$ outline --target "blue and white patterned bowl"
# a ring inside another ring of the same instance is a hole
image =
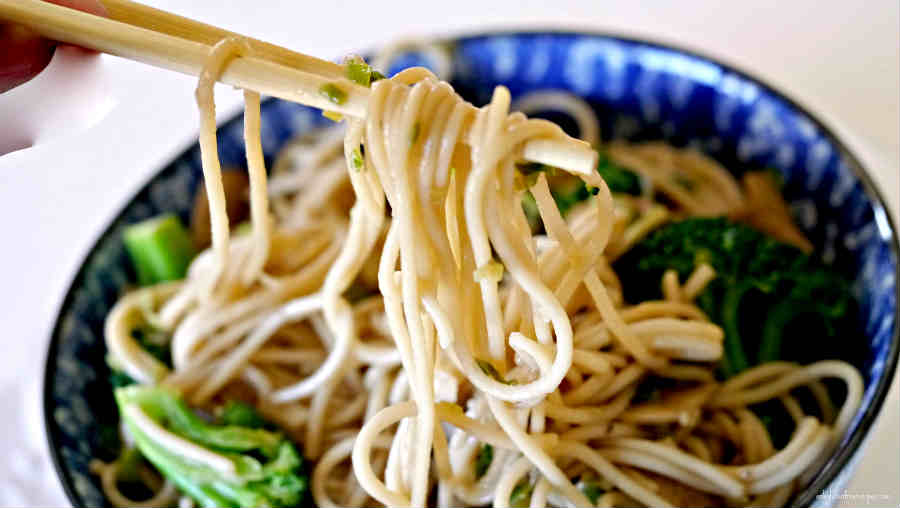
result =
[[[695,53],[647,42],[596,34],[552,32],[486,34],[446,41],[453,58],[455,87],[473,103],[484,104],[495,85],[505,84],[515,96],[534,89],[566,89],[585,97],[599,113],[606,138],[664,139],[676,145],[697,147],[729,166],[777,167],[785,175],[785,192],[801,225],[826,258],[838,264],[853,280],[861,308],[860,339],[869,345],[861,368],[867,383],[862,406],[840,448],[793,504],[830,504],[825,492],[839,491],[848,478],[862,444],[886,396],[898,357],[898,233],[885,210],[884,201],[856,157],[817,119],[798,104],[748,74]],[[74,506],[108,505],[87,465],[93,456],[113,457],[117,449],[116,412],[107,379],[102,332],[105,314],[135,278],[119,237],[124,225],[172,210],[186,220],[200,173],[199,149],[195,144],[160,172],[122,210],[93,247],[71,285],[59,313],[48,353],[45,377],[45,418],[50,448],[60,478]],[[270,99],[262,107],[263,147],[268,161],[288,139],[326,122],[317,111],[291,103]],[[236,117],[219,129],[219,152],[224,165],[243,165],[242,118]],[[427,63],[422,55],[401,55],[391,67]]]

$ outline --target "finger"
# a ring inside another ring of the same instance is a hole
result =
[[[30,79],[46,67],[53,53],[54,43],[38,36],[24,27],[13,25],[0,25],[0,47],[5,48],[0,53],[0,94]]]
[[[49,3],[53,3],[58,5],[75,9],[95,15],[107,16],[107,12],[102,3],[98,0],[43,0]]]
[[[42,71],[48,64],[53,54],[55,43],[42,38],[24,27],[12,25],[0,25],[0,48],[4,48],[0,55],[0,93],[1,93],[27,81]],[[46,0],[48,2],[97,15],[106,16],[107,11],[99,0]]]

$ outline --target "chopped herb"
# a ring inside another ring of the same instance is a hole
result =
[[[235,236],[245,235],[252,232],[252,221],[244,221],[238,224],[233,227],[232,232]]]
[[[361,57],[354,57],[346,62],[346,74],[348,78],[358,84],[366,87],[370,86],[372,75],[372,69]]]
[[[480,479],[487,471],[493,459],[493,447],[489,444],[484,444],[480,448],[476,458],[475,471],[476,479]]]
[[[480,359],[476,359],[476,363],[485,375],[491,377],[497,381],[508,385],[512,385],[519,384],[514,380],[506,380],[496,369],[491,363],[485,360]]]
[[[546,172],[550,176],[556,176],[557,170],[555,167],[549,166],[539,163],[525,163],[523,164],[517,164],[516,166],[519,172],[524,175],[528,175],[535,174],[535,179],[537,173],[542,172]]]
[[[335,122],[339,122],[343,120],[343,115],[333,111],[325,110],[321,113],[324,117]]]
[[[417,123],[414,123],[411,130],[410,139],[410,144],[414,144],[418,139],[420,133],[421,127],[420,122],[415,122]]]
[[[475,282],[479,282],[483,280],[488,280],[498,282],[503,279],[504,270],[504,266],[496,261],[492,260],[475,270],[474,277]]]
[[[592,505],[596,505],[599,498],[605,493],[605,489],[604,489],[597,483],[593,481],[586,481],[582,483],[581,489],[583,493],[590,501]]]
[[[368,87],[375,81],[386,78],[383,74],[375,70],[360,57],[356,56],[346,60],[345,64],[347,78],[360,85]]]
[[[352,151],[351,158],[351,162],[353,169],[357,170],[357,171],[361,170],[364,166],[364,161],[363,156],[360,151],[358,147]]]
[[[533,233],[539,232],[542,228],[542,223],[537,205],[534,196],[530,191],[526,191],[522,197],[522,207]]]
[[[343,104],[347,98],[347,93],[342,89],[333,83],[328,83],[319,88],[319,93],[331,102],[338,105]]]
[[[517,508],[523,508],[529,506],[531,495],[533,490],[533,486],[527,478],[519,482],[514,488],[510,496],[510,506]]]

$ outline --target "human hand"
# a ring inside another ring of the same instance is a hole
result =
[[[5,48],[0,54],[0,94],[29,80],[42,71],[50,61],[57,43],[38,36],[25,27],[9,24],[0,24],[0,48]],[[106,10],[99,0],[44,0],[52,3],[97,15],[106,15]]]

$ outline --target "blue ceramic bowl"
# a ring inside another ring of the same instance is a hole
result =
[[[898,233],[886,212],[884,202],[859,161],[832,132],[803,107],[748,74],[696,53],[647,42],[599,34],[551,32],[481,34],[449,41],[454,63],[453,85],[474,104],[486,103],[495,84],[505,84],[515,96],[531,90],[553,88],[571,91],[587,99],[598,111],[605,136],[632,139],[664,139],[676,145],[697,147],[731,167],[775,167],[785,175],[785,191],[800,224],[825,257],[833,261],[853,279],[860,305],[860,335],[849,342],[865,341],[866,353],[860,367],[867,383],[861,407],[842,445],[806,489],[792,501],[796,505],[829,504],[823,490],[842,488],[852,470],[866,436],[886,396],[898,357]],[[117,450],[117,418],[104,364],[103,321],[109,309],[135,277],[119,237],[123,226],[163,212],[176,212],[186,221],[201,171],[199,149],[195,144],[155,176],[120,212],[93,247],[68,290],[53,332],[46,365],[44,401],[47,433],[57,472],[74,506],[108,505],[87,465],[93,456],[112,458]],[[269,99],[262,108],[263,149],[269,161],[287,140],[327,122],[317,111],[291,103]],[[219,129],[219,151],[223,164],[243,165],[242,119],[237,116]],[[430,63],[417,54],[400,56],[391,67]]]

